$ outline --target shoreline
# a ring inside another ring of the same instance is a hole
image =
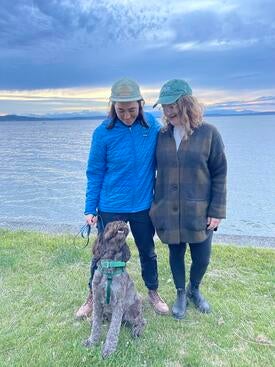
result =
[[[275,237],[258,236],[244,235],[237,235],[231,234],[233,235],[225,234],[214,234],[213,241],[214,244],[235,245],[245,247],[253,247],[268,248],[275,249]]]
[[[30,231],[39,232],[47,234],[58,234],[62,235],[65,234],[76,235],[79,233],[81,226],[64,224],[48,224],[46,225],[34,223],[28,223],[15,222],[11,223],[0,223],[0,229],[12,231]],[[220,233],[214,233],[213,240],[213,244],[232,245],[244,247],[251,247],[268,248],[275,249],[275,237],[260,236],[246,235],[224,234]],[[96,235],[96,229],[92,229],[91,233]],[[159,237],[155,236],[156,240]]]

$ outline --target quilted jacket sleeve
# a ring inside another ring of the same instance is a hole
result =
[[[93,135],[92,140],[88,161],[86,173],[87,178],[86,201],[85,206],[85,210],[84,214],[96,214],[100,196],[100,193],[102,186],[106,169],[106,146],[104,132],[105,128],[101,126],[95,130]]]

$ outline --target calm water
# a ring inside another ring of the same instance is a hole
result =
[[[90,121],[10,122],[0,122],[0,226],[12,228],[29,228],[55,230],[62,228],[76,230],[83,222],[83,212],[86,182],[85,171],[90,142],[90,135],[100,121]],[[229,234],[263,236],[275,236],[275,116],[244,116],[242,117],[211,117],[206,120],[217,126],[223,137],[226,148],[229,169],[228,176],[228,219],[220,226],[219,234]]]

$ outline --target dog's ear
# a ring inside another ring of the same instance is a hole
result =
[[[95,241],[93,246],[92,253],[95,257],[96,259],[100,259],[102,256],[105,249],[104,250],[103,238],[103,234],[101,233],[99,233]]]
[[[108,223],[105,228],[103,236],[104,236],[104,240],[108,241],[114,237],[115,237],[116,233],[116,228],[115,228],[109,223]]]
[[[127,244],[128,243],[125,243],[122,248],[122,258],[121,260],[125,262],[126,262],[130,259],[131,255],[129,247]]]

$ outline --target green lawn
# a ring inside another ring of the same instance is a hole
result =
[[[214,246],[212,260],[201,290],[212,305],[213,311],[210,315],[199,314],[192,306],[188,307],[187,317],[181,321],[175,321],[172,317],[155,315],[145,299],[144,303],[144,310],[147,323],[143,336],[137,340],[132,340],[129,329],[122,327],[117,352],[107,360],[102,360],[100,355],[101,345],[92,349],[82,348],[82,341],[89,335],[90,326],[88,321],[80,322],[74,320],[74,313],[86,296],[90,254],[90,248],[82,249],[83,242],[79,239],[74,245],[72,236],[59,236],[28,232],[12,232],[0,230],[0,366],[36,367],[49,366],[160,366],[173,367],[184,366],[195,367],[212,366],[261,367],[274,365],[275,349],[274,275],[275,251],[270,249],[243,248],[230,246]],[[175,293],[168,264],[167,246],[157,243],[159,269],[160,293],[170,306],[174,302]],[[141,280],[138,259],[134,244],[131,242],[132,258],[128,265],[128,270],[134,279],[138,289],[145,298],[146,290]],[[187,253],[187,262],[189,267],[191,256]],[[104,325],[103,338],[108,326]]]

